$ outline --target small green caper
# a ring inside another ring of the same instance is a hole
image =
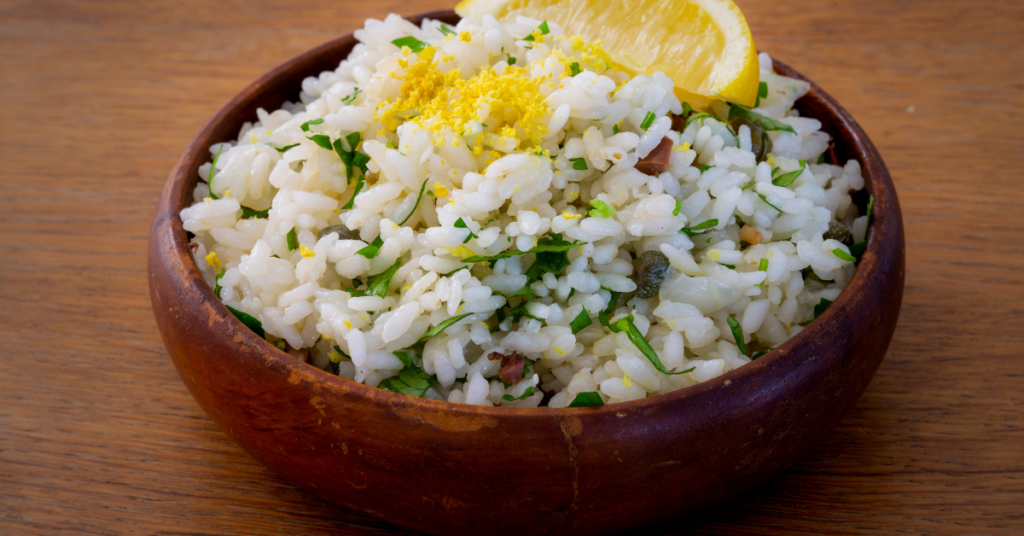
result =
[[[838,221],[830,222],[828,230],[824,233],[823,237],[825,240],[832,239],[840,242],[849,247],[854,244],[852,234],[846,225]]]
[[[659,251],[651,251],[643,252],[634,262],[634,271],[633,278],[637,286],[636,296],[642,299],[652,298],[658,294],[662,283],[666,278],[670,264],[666,256]]]
[[[753,122],[745,118],[736,118],[729,123],[733,130],[738,135],[740,126],[745,125],[749,128],[751,141],[751,151],[755,156],[757,162],[763,162],[772,150],[773,146],[771,139],[763,128],[759,120]]]
[[[340,225],[329,226],[320,230],[317,235],[317,240],[318,240],[331,233],[337,233],[340,240],[361,240],[358,233],[347,228],[345,225],[339,224]]]

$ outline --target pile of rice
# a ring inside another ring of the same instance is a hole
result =
[[[832,221],[846,224],[856,243],[864,239],[867,222],[849,196],[865,186],[858,163],[816,164],[830,142],[818,120],[801,117],[791,106],[809,89],[806,83],[773,74],[770,57],[760,54],[760,77],[769,90],[754,111],[791,126],[797,132],[769,131],[774,150],[757,164],[746,125],[735,134],[722,122],[704,117],[675,132],[671,115],[685,111],[665,74],[632,76],[620,70],[597,45],[564,35],[556,23],[519,17],[513,22],[463,19],[454,29],[428,19],[418,27],[393,14],[381,21],[371,19],[355,35],[360,42],[335,71],[304,79],[300,100],[243,125],[237,142],[211,146],[211,163],[200,166],[194,205],[180,211],[199,269],[224,303],[259,320],[270,342],[308,350],[312,365],[373,387],[411,366],[437,378],[424,397],[476,405],[567,407],[579,393],[596,392],[606,404],[642,398],[704,382],[752,361],[737,346],[727,318],[740,323],[747,354],[776,347],[801,331],[821,299],[835,300],[856,267],[832,252],[848,246],[824,237]],[[464,258],[532,248],[554,233],[583,244],[568,251],[568,268],[528,281],[534,253],[466,264]],[[634,296],[633,259],[649,250],[662,252],[673,264],[657,296],[645,300]],[[675,375],[660,373],[624,332],[614,333],[597,320],[614,294],[610,322],[629,315],[668,371],[693,371]],[[348,209],[360,172],[310,138],[340,140],[359,132],[362,144],[340,148],[367,155],[366,184]],[[533,362],[523,381],[510,385],[500,380],[493,353],[521,353]],[[633,167],[666,137],[674,143],[668,167],[660,176],[648,176]],[[385,296],[353,296],[351,291],[398,263]],[[517,319],[504,315],[525,298],[510,296],[526,286],[534,296]],[[340,223],[358,234],[359,241],[317,232]],[[472,313],[420,344],[423,334],[451,317]],[[594,322],[574,335],[570,324],[585,307]],[[773,175],[804,169],[791,185],[773,186]],[[719,224],[691,236],[679,230],[714,219]],[[739,236],[744,224],[762,235],[757,245]],[[610,217],[589,214],[592,202],[615,209]],[[392,41],[409,36],[430,46],[398,47]],[[357,254],[380,237],[377,255]],[[408,366],[393,352],[405,351],[413,362]],[[713,110],[722,118],[729,112],[721,102]],[[290,232],[300,247],[289,248]]]

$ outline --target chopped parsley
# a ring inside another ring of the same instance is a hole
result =
[[[842,260],[853,263],[857,260],[855,257],[844,251],[840,248],[836,248],[832,250],[833,255]]]
[[[648,130],[655,120],[657,118],[653,112],[647,112],[640,126],[641,130]]]
[[[223,150],[224,144],[222,143],[219,148],[217,154],[212,162],[207,183],[208,182],[210,197],[215,200],[219,198],[213,191],[212,184],[212,180],[217,162]]]
[[[214,294],[219,298],[221,293],[222,288],[219,283],[220,279],[224,276],[226,272],[226,268],[222,268],[219,273],[215,274],[215,286],[213,290]]]
[[[773,204],[768,201],[765,195],[758,193],[757,194],[758,196],[763,202],[771,207],[777,211],[781,213],[783,211],[782,210]]]
[[[433,328],[427,331],[417,342],[418,343],[433,337],[441,333],[444,329],[475,313],[464,313],[464,314],[447,319]]]
[[[772,180],[772,184],[776,186],[785,187],[790,185],[803,173],[804,169],[800,169],[786,173]]]
[[[826,163],[825,154],[826,153],[822,153],[819,157],[816,164],[821,165]]]
[[[755,360],[765,355],[775,348],[769,348],[769,350],[758,351],[751,356],[751,360]]]
[[[655,351],[641,333],[634,323],[632,315],[629,315],[610,324],[609,329],[616,333],[624,331],[629,339],[652,364],[657,370],[665,374],[672,375],[683,374],[693,370],[675,372],[671,372],[666,369]]]
[[[568,251],[575,247],[584,246],[585,242],[569,242],[562,240],[561,234],[553,233],[538,240],[538,246],[526,251],[520,251],[514,250],[504,251],[492,256],[488,256],[478,255],[466,258],[461,262],[468,263],[488,262],[493,263],[500,259],[513,257],[530,253],[540,254],[541,253],[563,253]]]
[[[329,136],[321,134],[315,134],[306,138],[312,141],[320,147],[329,151],[333,149],[331,140]]]
[[[679,231],[686,234],[692,238],[692,237],[718,225],[719,221],[713,218],[691,227],[684,227]]]
[[[557,276],[561,275],[562,271],[571,264],[568,258],[568,250],[580,243],[575,242],[571,243],[563,240],[561,234],[552,233],[538,239],[538,246],[532,250],[536,255],[535,261],[525,273],[530,282],[538,280],[546,273],[552,273]]]
[[[761,271],[767,272],[769,261],[767,258],[763,258],[759,261],[758,270]],[[756,286],[763,287],[767,279],[767,275],[765,279]]]
[[[814,306],[814,319],[816,320],[820,315],[824,313],[827,308],[834,302],[825,298],[820,298],[819,303]]]
[[[299,244],[297,238],[297,232],[295,226],[287,233],[286,238],[287,244],[289,251],[293,251],[299,247]]]
[[[282,147],[278,147],[272,144],[266,144],[281,153],[285,152],[290,149],[300,145],[301,144],[295,143],[297,144],[293,144]]]
[[[850,251],[851,255],[855,257],[859,261],[863,254],[866,247],[866,241],[861,241],[850,246]]]
[[[411,36],[404,37],[393,40],[392,43],[399,48],[408,47],[413,52],[417,53],[422,52],[424,48],[426,48],[427,44]]]
[[[516,58],[510,55],[509,54],[507,63],[511,66],[511,65],[515,65],[517,60]]]
[[[674,209],[672,213],[674,217],[675,216],[679,216],[682,207],[682,203],[681,201],[677,201]]]
[[[604,201],[595,198],[590,200],[589,205],[594,208],[589,211],[589,216],[594,217],[610,218],[616,214],[615,209]]]
[[[570,326],[574,335],[583,329],[593,324],[593,322],[588,312],[584,306],[580,313],[571,321]]]
[[[449,27],[445,24],[442,23],[439,28],[439,29],[443,35],[456,35],[456,32]]]
[[[401,394],[418,397],[423,397],[432,385],[437,381],[436,376],[427,374],[426,372],[414,366],[406,366],[396,376],[385,379],[377,386],[381,389]]]
[[[386,297],[390,283],[395,274],[401,265],[401,259],[397,259],[393,265],[383,272],[369,277],[367,284],[366,296]]]
[[[699,170],[701,175],[708,170],[715,167],[717,167],[713,165],[705,165],[699,168]]]
[[[321,124],[325,121],[322,117],[317,119],[311,120],[304,123],[300,127],[302,131],[308,133],[310,126],[315,125]]]
[[[480,238],[476,235],[469,229],[467,225],[464,221],[462,217],[459,217],[454,224],[454,227],[457,228],[467,229],[469,231],[469,235],[467,237],[463,242],[463,244],[468,243],[471,239]]]
[[[573,170],[584,171],[588,170],[588,167],[583,156],[578,158],[568,159],[573,164],[572,166]]]
[[[851,254],[858,261],[860,260],[866,248],[866,237],[872,217],[873,206],[874,202],[874,197],[870,196],[866,211],[867,218],[865,226],[865,239],[852,245],[849,249]]]
[[[596,392],[590,391],[592,392],[579,392],[567,407],[571,408],[582,407],[600,406],[605,405],[600,395]]]
[[[396,351],[392,353],[402,362],[404,366],[409,367],[414,366],[413,362],[412,357],[407,351]]]
[[[759,85],[757,97],[754,108],[759,107],[760,101],[762,98],[766,98],[768,95],[768,87],[767,83],[762,81]]]
[[[408,215],[397,225],[401,226],[404,225],[412,216],[416,211],[424,193],[425,187],[429,179],[425,179],[422,184],[418,195],[415,203],[412,209]]]
[[[354,101],[359,93],[361,93],[361,89],[355,86],[353,93],[349,96],[345,98],[340,102],[345,105],[351,105]]]
[[[533,386],[529,386],[520,397],[513,397],[512,395],[506,394],[502,396],[502,400],[512,402],[510,401],[515,401],[522,400],[533,395],[534,391]],[[525,366],[524,369],[525,372]]]
[[[375,258],[383,244],[383,239],[379,234],[367,247],[363,248],[356,252],[356,254],[361,255],[368,259],[372,259]]]
[[[545,20],[542,24],[538,26],[538,28],[542,35],[546,35],[550,33],[550,29],[547,21]],[[536,39],[532,33],[523,39],[525,41],[535,41]]]
[[[738,321],[731,316],[727,317],[727,322],[741,354],[745,355],[749,355],[744,341],[744,334]]]
[[[243,206],[241,206],[242,214],[241,219],[264,218],[268,217],[270,208],[260,211]]]
[[[697,113],[688,117],[683,130],[685,130],[692,122],[707,118],[713,119],[720,122],[722,121],[718,117],[711,114],[705,113]]]
[[[265,332],[260,321],[254,317],[246,313],[233,308],[225,304],[225,307],[248,328],[262,338],[265,338]]]
[[[575,76],[580,74],[581,70],[578,62],[572,62],[574,63],[570,64],[571,76]]]
[[[782,131],[797,134],[793,127],[787,124],[767,117],[757,113],[753,112],[748,109],[738,105],[730,104],[729,121],[738,118],[743,118],[753,122],[760,121],[762,128],[766,131]]]

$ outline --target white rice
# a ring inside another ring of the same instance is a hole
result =
[[[857,161],[841,166],[815,164],[830,142],[817,120],[801,117],[791,106],[809,89],[806,83],[772,74],[770,57],[760,54],[761,78],[770,90],[755,111],[793,126],[797,133],[770,131],[774,148],[769,162],[756,163],[747,126],[734,135],[723,123],[709,119],[694,121],[682,132],[673,131],[670,115],[684,110],[663,73],[633,76],[611,69],[598,49],[566,36],[549,20],[550,34],[524,41],[543,21],[462,20],[447,38],[435,20],[417,27],[393,14],[383,21],[370,19],[355,35],[360,42],[336,70],[303,80],[301,99],[243,126],[237,142],[211,146],[211,158],[219,153],[210,189],[211,164],[200,166],[194,204],[180,212],[186,230],[191,231],[196,263],[211,287],[221,269],[219,297],[227,304],[260,320],[271,341],[310,349],[311,364],[373,387],[405,367],[394,351],[407,350],[417,366],[438,379],[423,396],[467,404],[537,407],[549,393],[548,407],[566,407],[579,392],[598,392],[606,404],[657,395],[706,381],[750,362],[735,343],[726,318],[737,319],[747,348],[774,348],[799,332],[821,299],[835,300],[856,267],[831,252],[848,246],[822,237],[832,220],[846,223],[857,242],[864,239],[866,220],[851,202],[850,192],[865,186]],[[401,99],[405,73],[430,64],[432,50],[435,72],[452,80],[506,75],[528,80],[541,96],[524,104],[517,117],[486,99],[475,101],[459,133],[428,114],[407,119],[387,117],[387,109]],[[529,283],[535,297],[526,307],[527,316],[498,323],[498,309],[509,309],[507,296],[527,286],[533,254],[467,265],[463,257],[530,249],[551,232],[586,244],[568,251],[569,267]],[[359,150],[369,156],[366,186],[346,210],[355,185],[335,151],[323,149],[306,136],[317,134],[336,140],[355,132],[364,140]],[[629,314],[669,371],[693,371],[678,375],[660,373],[626,336],[601,327],[596,313],[608,307],[612,291],[625,294],[609,317],[612,322]],[[634,298],[633,259],[645,251],[661,251],[673,265],[657,297]],[[490,353],[515,351],[536,362],[524,380],[508,387],[497,378],[499,362],[487,358]],[[667,136],[674,143],[669,166],[659,177],[648,176],[633,167]],[[386,296],[352,296],[348,289],[391,267],[400,260]],[[390,43],[407,35],[436,47],[418,54]],[[454,315],[473,313],[418,346],[421,335]],[[317,231],[340,223],[357,232],[358,241],[331,233],[317,240]],[[783,173],[806,168],[791,185],[772,186],[772,167]],[[764,242],[741,248],[740,229],[744,223],[759,232]],[[587,216],[592,198],[615,208],[612,218]],[[573,335],[570,324],[585,306],[594,323]],[[719,224],[691,238],[679,230],[712,219]],[[379,237],[383,242],[373,259],[357,253]],[[269,211],[269,217],[242,219],[242,207]],[[293,229],[300,248],[289,250],[287,235]],[[650,111],[656,118],[645,131],[640,125]],[[338,364],[334,344],[350,358]],[[320,118],[306,133],[299,127]]]

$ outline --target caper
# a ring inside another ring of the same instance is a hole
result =
[[[659,251],[652,250],[643,253],[635,260],[633,278],[637,286],[636,296],[643,299],[652,298],[658,294],[662,283],[666,278],[670,264],[666,256]]]
[[[824,233],[823,238],[826,240],[832,239],[841,242],[848,247],[853,245],[853,239],[852,234],[846,225],[838,221],[830,222],[828,230]]]
[[[317,235],[317,240],[318,240],[331,233],[337,233],[340,240],[360,240],[359,234],[347,228],[345,225],[339,224],[340,225],[329,226],[320,230]]]
[[[745,118],[736,118],[729,123],[738,136],[740,126],[745,125],[749,128],[751,141],[751,151],[755,156],[757,162],[762,162],[772,150],[773,146],[771,139],[763,128],[759,120],[753,122]]]

